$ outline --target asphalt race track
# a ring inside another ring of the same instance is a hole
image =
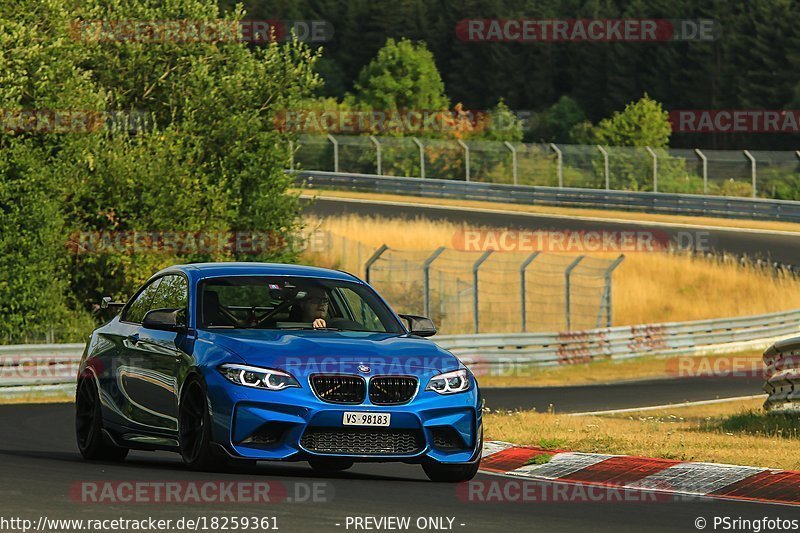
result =
[[[628,490],[620,497],[619,490],[595,487],[589,498],[574,493],[564,496],[564,485],[480,473],[471,483],[458,485],[430,483],[418,465],[360,464],[345,472],[322,477],[303,463],[264,463],[223,467],[209,474],[185,470],[176,454],[134,452],[122,463],[85,462],[77,452],[74,434],[74,410],[72,404],[0,405],[0,520],[15,517],[38,523],[41,518],[94,520],[115,519],[221,519],[236,517],[274,517],[278,530],[287,532],[384,531],[414,531],[425,530],[478,532],[495,531],[693,531],[699,518],[706,520],[706,530],[713,530],[714,517],[753,521],[765,518],[800,521],[800,507],[698,498],[660,496]],[[546,410],[551,403],[558,413],[610,409],[759,394],[761,379],[693,378],[678,380],[657,380],[577,387],[484,389],[488,408]],[[86,487],[150,486],[177,483],[182,487],[201,486],[209,482],[246,485],[269,483],[271,502],[250,503],[182,498],[166,504],[127,492],[86,492]],[[533,219],[515,214],[478,215],[467,212],[381,206],[380,213],[390,216],[427,216],[486,226],[586,229],[585,222],[543,218]],[[734,253],[758,254],[770,249],[773,259],[800,264],[800,238],[714,230],[718,248]],[[375,206],[319,201],[310,209],[318,215],[348,212],[375,213]],[[409,517],[409,528],[376,527],[374,522],[353,525],[356,517]],[[437,528],[434,522],[419,522],[429,518],[442,520]],[[211,531],[223,529],[198,527],[190,530]],[[96,504],[91,494],[106,498]],[[3,525],[0,531],[20,531]],[[608,224],[609,229],[619,229],[620,224]],[[186,531],[172,527],[162,532]]]
[[[436,206],[410,206],[381,203],[372,203],[363,200],[333,199],[319,198],[306,208],[307,212],[321,217],[348,214],[369,216],[378,213],[382,216],[412,219],[418,217],[468,224],[473,227],[488,227],[531,230],[563,230],[622,231],[653,230],[654,225],[631,222],[594,221],[542,215],[533,216],[517,212],[488,212],[472,211],[468,208],[449,207],[444,209]],[[787,265],[800,265],[800,235],[765,231],[739,231],[713,228],[697,229],[659,224],[657,228],[666,233],[670,240],[682,242],[684,246],[704,242],[711,252],[725,252],[739,257],[746,256],[756,259],[766,259]],[[409,198],[409,202],[414,202],[415,198]]]
[[[30,518],[35,525],[40,517],[79,519],[171,519],[207,517],[258,516],[275,517],[279,531],[366,531],[347,524],[347,517],[379,516],[411,517],[411,526],[403,531],[419,531],[415,520],[426,517],[448,517],[453,519],[452,531],[640,531],[644,529],[658,531],[695,530],[695,519],[703,517],[711,530],[714,516],[758,520],[764,517],[800,520],[800,508],[756,503],[697,499],[691,501],[628,495],[622,500],[595,496],[592,502],[568,500],[518,502],[520,492],[506,489],[517,485],[502,485],[512,502],[469,501],[469,490],[476,494],[505,483],[531,483],[506,477],[478,474],[471,487],[428,482],[419,467],[410,465],[365,465],[325,478],[316,476],[305,464],[260,464],[256,467],[238,468],[231,472],[197,473],[184,470],[176,454],[135,452],[123,463],[87,463],[81,459],[74,444],[73,409],[69,404],[9,405],[0,408],[0,472],[0,517]],[[209,482],[268,482],[275,486],[285,486],[289,495],[307,493],[301,489],[315,482],[327,501],[311,503],[286,502],[261,504],[201,503],[86,503],[75,485],[97,482]],[[546,495],[554,488],[554,483],[534,483]]]
[[[493,410],[522,410],[535,409],[540,412],[547,412],[551,404],[556,413],[599,411],[670,404],[692,401],[697,401],[755,395],[763,393],[763,379],[757,375],[750,377],[698,377],[675,379],[657,379],[598,385],[575,386],[487,388],[482,389],[487,407]]]

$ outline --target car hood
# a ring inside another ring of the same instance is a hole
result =
[[[452,354],[428,340],[414,336],[378,333],[301,330],[237,330],[207,332],[210,336],[209,340],[227,349],[242,358],[246,364],[290,371],[296,376],[305,376],[316,373],[343,373],[431,375],[456,369],[461,366],[460,361]]]

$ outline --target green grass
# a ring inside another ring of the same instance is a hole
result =
[[[538,465],[545,464],[551,461],[553,455],[545,454],[541,454],[533,457],[529,459],[525,462],[525,465]]]

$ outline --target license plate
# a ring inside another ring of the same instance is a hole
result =
[[[343,425],[348,426],[390,426],[391,415],[383,413],[357,412],[343,412]]]

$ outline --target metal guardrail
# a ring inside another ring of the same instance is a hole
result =
[[[519,364],[550,365],[583,363],[601,359],[619,359],[649,355],[666,355],[695,354],[718,348],[742,348],[746,345],[765,345],[783,337],[794,335],[800,332],[800,309],[755,316],[657,324],[612,327],[575,332],[515,334],[454,335],[435,337],[437,344],[455,353],[468,365],[477,366]]]
[[[800,411],[800,336],[776,342],[766,350],[763,357],[765,365],[765,378],[764,391],[769,395],[764,405],[766,410],[774,412],[795,412]]]
[[[800,334],[800,309],[788,311],[745,317],[604,328],[574,332],[460,335],[438,336],[433,339],[441,346],[453,352],[474,369],[489,365],[519,364],[548,365],[584,363],[599,359],[621,359],[648,355],[687,354],[715,349],[726,350],[741,348],[743,344],[766,345],[778,339]],[[26,390],[73,383],[77,374],[77,366],[83,351],[83,344],[0,345],[0,394],[15,388]],[[774,387],[776,399],[800,400],[800,391],[794,392],[794,379],[800,384],[800,365],[788,366],[789,356],[796,357],[794,363],[800,362],[800,338],[777,342],[765,355],[765,362],[771,357],[774,379],[767,383]]]
[[[443,198],[523,204],[622,210],[667,214],[760,220],[800,221],[800,202],[768,199],[728,197],[662,193],[515,185],[404,177],[392,177],[364,174],[353,174],[317,171],[295,171],[297,183],[309,189],[324,188],[388,194],[396,194],[432,198]]]
[[[15,387],[33,387],[73,383],[77,375],[78,364],[84,349],[84,344],[31,344],[29,345],[14,345],[0,346],[0,388]]]

